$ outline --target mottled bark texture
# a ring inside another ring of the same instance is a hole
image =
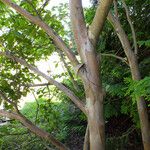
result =
[[[104,150],[105,148],[105,127],[103,113],[103,93],[100,74],[100,63],[97,58],[96,49],[96,45],[100,34],[108,13],[112,0],[107,0],[103,1],[103,0],[101,2],[98,6],[95,16],[89,30],[87,30],[85,22],[83,13],[81,0],[70,0],[70,13],[72,25],[72,29],[74,34],[75,41],[77,46],[77,50],[81,58],[83,65],[84,68],[82,69],[83,73],[82,78],[84,85],[86,97],[86,108],[88,120],[89,133],[90,141],[90,149],[93,150]]]

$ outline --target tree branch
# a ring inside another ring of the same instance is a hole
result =
[[[42,83],[40,84],[34,84],[24,85],[28,87],[33,87],[44,86],[53,85],[50,83]]]
[[[18,113],[18,111],[19,111],[16,103],[6,97],[6,96],[0,89],[0,95],[5,101],[9,103],[13,106],[14,106],[14,107]]]
[[[137,44],[135,31],[134,28],[134,27],[131,20],[129,13],[128,8],[124,0],[122,0],[123,7],[125,8],[126,16],[127,16],[127,20],[130,26],[132,34],[134,46],[134,51],[136,55],[138,52]]]
[[[50,142],[58,148],[58,149],[63,150],[68,150],[68,148],[63,144],[57,140],[50,134],[34,125],[33,123],[20,113],[9,112],[4,110],[0,110],[0,115],[6,117],[15,119],[19,121],[32,132],[36,134],[38,136],[45,139]]]
[[[102,30],[103,26],[108,14],[110,7],[111,3],[112,5],[113,0],[100,0],[100,1],[97,8],[95,16],[92,23],[89,28],[89,37],[91,40],[94,46],[96,45],[99,38],[99,36]]]
[[[38,17],[36,16],[31,15],[30,13],[19,6],[11,1],[12,0],[1,0],[2,2],[16,10],[16,11],[22,15],[30,21],[35,24],[42,28],[53,40],[55,44],[60,50],[64,51],[66,55],[72,64],[74,66],[78,65],[78,61],[72,51],[67,47],[65,43],[57,33],[50,27]]]
[[[64,66],[66,69],[68,73],[68,75],[69,75],[74,87],[76,90],[77,91],[79,91],[80,87],[79,87],[77,82],[76,82],[72,73],[69,68],[68,64],[66,63],[64,55],[62,51],[58,50],[58,52],[60,56],[61,61],[63,62]]]
[[[104,56],[113,57],[122,61],[123,62],[125,62],[129,67],[129,65],[126,59],[122,57],[112,54],[101,53],[101,56]]]
[[[77,72],[78,72],[82,69],[80,68],[84,69],[83,71],[83,75],[84,75],[82,79],[85,84],[87,80],[88,81],[95,86],[94,82],[95,84],[96,82],[96,87],[99,88],[101,87],[99,72],[99,63],[96,58],[97,58],[95,51],[95,48],[89,38],[88,33],[84,19],[83,11],[82,6],[81,0],[70,0],[70,11],[72,26],[75,39],[76,44],[83,63],[79,68]]]
[[[32,93],[36,102],[37,105],[35,118],[35,124],[36,126],[37,122],[39,112],[39,108],[40,106],[35,94],[33,90]]]
[[[131,47],[130,43],[126,34],[122,27],[120,22],[119,19],[115,18],[113,14],[110,12],[109,11],[108,18],[107,16],[109,22],[111,23],[118,36],[118,38],[119,38],[125,53],[129,62],[129,66],[130,65],[134,56],[134,54]]]
[[[70,16],[72,25],[72,29],[74,34],[74,37],[78,52],[80,54],[82,62],[85,62],[85,57],[84,59],[85,55],[84,53],[85,51],[83,45],[84,42],[89,43],[87,42],[88,38],[87,39],[88,35],[86,25],[84,19],[82,4],[81,0],[69,0],[70,8]]]
[[[17,62],[26,67],[32,71],[40,76],[41,76],[45,79],[51,84],[56,86],[59,90],[63,91],[74,103],[78,108],[80,108],[86,115],[85,105],[72,91],[62,84],[58,82],[49,76],[40,71],[39,69],[29,64],[24,60],[15,56],[14,56],[11,54],[7,52],[8,53],[4,52],[1,52],[0,50],[0,55],[2,55],[13,60],[13,61]]]
[[[30,3],[30,5],[33,9],[38,17],[42,20],[42,16],[41,18],[40,14],[34,6],[32,2],[30,1],[32,0],[26,0],[29,5]]]

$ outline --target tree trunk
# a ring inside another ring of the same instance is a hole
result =
[[[150,124],[149,122],[147,109],[145,101],[143,97],[138,97],[137,100],[137,104],[138,112],[140,120],[141,129],[142,137],[143,142],[144,150],[150,150]],[[135,54],[133,53],[131,54],[133,55],[132,58],[129,63],[130,65],[130,67],[133,81],[134,80],[140,80],[141,78],[141,77],[138,65],[137,59]]]
[[[109,12],[108,19],[110,21],[114,28],[119,38],[125,53],[128,59],[131,72],[133,81],[134,80],[141,80],[141,77],[138,64],[137,58],[133,51],[132,50],[130,43],[127,36],[125,32],[121,26],[121,24],[119,20],[114,18],[112,14],[110,13]],[[145,101],[144,101],[143,97],[138,97],[137,100],[137,107],[140,120],[141,129],[142,137],[143,142],[144,150],[150,150],[150,124],[149,122],[147,110]]]
[[[105,139],[104,126],[105,128],[104,123],[103,112],[103,108],[102,99],[99,93],[97,92],[99,91],[95,91],[95,93],[93,93],[94,91],[93,92],[89,91],[90,94],[88,98],[87,99],[88,118],[89,129],[90,135],[90,150],[104,150],[105,148]]]
[[[82,70],[82,76],[80,76],[84,84],[84,86],[86,97],[86,114],[88,119],[88,123],[90,136],[90,149],[93,150],[104,150],[105,148],[105,134],[104,127],[103,106],[103,96],[101,80],[100,73],[100,64],[97,58],[96,50],[96,46],[97,41],[95,40],[96,42],[92,42],[94,32],[92,32],[92,35],[89,35],[88,30],[86,26],[81,0],[70,0],[70,14],[72,25],[72,30],[74,34],[74,38],[76,43],[77,49],[78,52],[81,58],[81,62],[82,62],[81,66],[77,69],[77,74],[79,71],[80,75]],[[104,0],[100,6],[102,6],[101,11],[102,12],[98,11],[98,15],[102,13],[104,15],[100,15],[97,24],[101,25],[101,27],[102,27],[106,18],[109,9],[108,9],[111,3],[111,0]],[[98,29],[98,34],[100,34],[100,32]],[[97,16],[95,19],[99,16],[97,15]],[[96,27],[95,25],[93,28]]]
[[[105,148],[105,129],[103,111],[103,95],[99,72],[97,71],[96,72],[96,67],[93,66],[98,66],[98,63],[95,58],[95,61],[92,63],[93,62],[88,62],[92,64],[87,66],[90,66],[87,68],[88,72],[91,72],[90,75],[87,73],[87,78],[85,86],[86,96],[86,106],[87,110],[88,122],[90,137],[90,150],[104,150]],[[98,70],[98,67],[97,69]]]

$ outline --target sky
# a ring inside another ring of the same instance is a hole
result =
[[[48,7],[57,6],[61,3],[68,3],[70,1],[68,0],[50,0],[49,4],[50,6]],[[86,7],[90,6],[90,0],[82,0],[82,3],[84,7]]]

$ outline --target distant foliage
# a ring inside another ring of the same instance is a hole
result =
[[[125,79],[125,81],[129,86],[129,87],[126,92],[126,95],[130,95],[132,98],[133,102],[136,102],[134,101],[138,98],[136,97],[142,96],[147,100],[149,100],[150,102],[150,77],[145,77],[145,78],[139,81],[134,81],[130,79]]]

